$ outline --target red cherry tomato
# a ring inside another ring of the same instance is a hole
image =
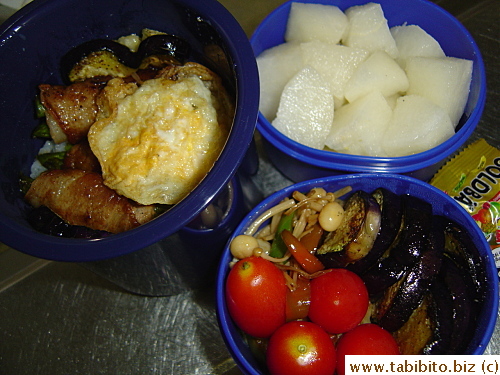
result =
[[[333,375],[335,370],[336,362],[336,353],[334,345],[328,334],[320,327],[313,323],[305,321],[294,321],[287,323],[276,330],[269,340],[266,356],[266,360],[269,371],[271,375],[285,374],[290,375],[306,375],[310,374],[315,375]]]
[[[259,338],[269,337],[277,328],[285,323],[285,312],[287,287],[283,273],[271,262],[260,257],[251,256],[238,261],[230,271],[226,283],[226,301],[228,310],[236,325],[247,334]]]
[[[346,332],[353,328],[360,323],[366,314],[369,302],[367,289],[364,283],[359,276],[352,272],[345,269],[332,269],[331,271],[312,280],[311,283],[311,300],[309,308],[309,316],[310,320],[319,325],[328,332],[334,334]]]
[[[345,375],[345,355],[396,355],[400,354],[397,342],[390,333],[376,324],[368,323],[357,326],[350,331],[343,334],[337,343],[337,375]]]

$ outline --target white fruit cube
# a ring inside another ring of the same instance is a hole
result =
[[[388,53],[392,58],[398,58],[398,49],[389,29],[388,24],[380,4],[376,3],[368,3],[364,5],[354,6],[344,11],[349,21],[349,25],[343,38],[342,43],[347,46],[355,47],[369,50],[370,51],[382,50]]]
[[[339,43],[348,25],[347,17],[337,6],[308,3],[304,3],[292,2],[285,35],[285,41],[303,42],[316,40],[333,43]]]
[[[256,59],[259,71],[260,87],[260,99],[259,110],[270,122],[275,118],[281,95],[283,89],[286,84],[303,66],[301,59],[301,53],[300,44],[288,43],[283,43],[262,52]]]
[[[463,113],[468,97],[472,74],[473,62],[469,60],[450,57],[439,58],[429,57],[409,57],[406,66],[406,71],[409,81],[409,85],[408,94],[414,94],[423,96],[429,99],[434,103],[446,110],[454,126],[457,125]]]
[[[276,129],[293,140],[310,147],[318,149],[323,149],[326,138],[330,130],[334,115],[334,107],[333,96],[328,85],[323,77],[312,67],[306,66],[301,70],[288,82],[283,91],[280,102],[276,118],[272,123]]]
[[[448,115],[445,110],[428,99],[424,97],[416,95],[407,95],[399,98],[393,111],[393,114],[383,138],[383,148],[389,157],[405,156],[425,151],[434,147],[445,141],[454,135],[454,128]]]
[[[418,25],[403,25],[392,27],[390,30],[399,52],[398,63],[403,67],[405,67],[407,58],[415,56],[436,57],[445,57],[445,54],[437,40],[435,39]]]
[[[372,92],[352,103],[347,104],[336,111],[331,130],[326,141],[326,145],[331,149],[339,152],[358,155],[373,156],[386,156],[382,146],[382,138],[384,134],[392,115],[392,110],[381,93],[373,90]]]
[[[384,96],[388,97],[401,92],[405,92],[408,88],[409,82],[405,72],[394,59],[389,56],[385,51],[375,51],[365,61],[361,62],[346,84],[344,91],[345,97],[350,103],[372,91],[380,91]]]
[[[361,49],[317,41],[306,42],[301,44],[302,56],[303,63],[313,67],[329,82],[331,90],[335,99],[335,107],[337,108],[345,103],[344,92],[345,85],[361,62],[368,58],[369,52]]]

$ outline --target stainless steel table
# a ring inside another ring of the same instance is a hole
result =
[[[169,297],[146,297],[127,292],[85,268],[75,264],[46,261],[32,258],[0,244],[0,374],[149,374],[240,374],[220,337],[215,314],[213,285]],[[500,117],[500,73],[500,39],[499,26],[500,2],[496,0],[445,0],[437,2],[459,18],[473,35],[481,50],[487,67],[488,90],[486,107],[481,121],[471,140],[484,137],[491,145],[500,148],[500,135],[497,121]],[[235,16],[249,36],[262,18],[284,0],[220,0]],[[261,165],[255,181],[264,196],[290,183],[272,168],[259,148]],[[500,354],[500,323],[485,354]],[[0,23],[14,11],[0,5]]]

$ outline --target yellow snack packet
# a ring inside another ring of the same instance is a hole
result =
[[[430,184],[440,189],[460,203],[471,215],[481,229],[490,245],[496,261],[496,265],[500,270],[500,150],[490,145],[483,139],[479,139],[471,144],[445,164],[431,179]]]

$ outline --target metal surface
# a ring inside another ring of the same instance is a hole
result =
[[[78,264],[52,262],[34,259],[0,244],[0,374],[229,374],[240,374],[221,339],[216,320],[213,284],[169,297],[147,297],[128,292]],[[488,83],[487,101],[483,117],[471,140],[485,138],[491,145],[500,148],[500,135],[497,121],[500,110],[500,79],[499,70],[500,30],[499,25],[500,3],[496,0],[485,1],[463,0],[445,0],[437,2],[459,18],[472,34],[481,49],[486,66]],[[262,18],[284,0],[220,0],[234,15],[249,36]],[[289,184],[266,160],[260,148],[261,165],[254,181],[264,196]],[[500,354],[500,324],[485,354]],[[2,6],[0,10],[0,21],[5,20],[13,11]]]

